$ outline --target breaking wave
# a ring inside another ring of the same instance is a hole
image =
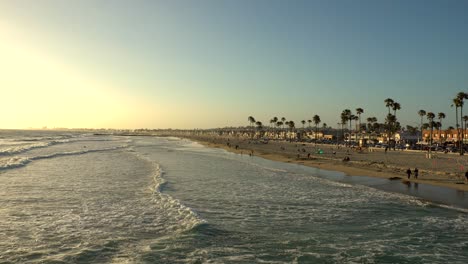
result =
[[[168,215],[172,217],[171,221],[175,220],[175,224],[173,228],[176,233],[180,233],[188,231],[193,229],[201,225],[206,223],[206,220],[202,219],[193,209],[185,205],[179,200],[163,192],[165,186],[167,182],[163,177],[164,172],[159,164],[147,158],[142,156],[138,153],[132,151],[134,149],[130,149],[132,153],[141,159],[145,161],[150,163],[153,167],[153,185],[151,188],[153,195],[152,201],[161,209],[165,210]]]
[[[61,139],[59,140],[55,140],[46,142],[42,142],[36,143],[17,146],[7,147],[9,148],[0,149],[0,156],[4,156],[17,154],[25,152],[33,149],[40,148],[48,147],[53,145],[67,143],[71,142],[71,140],[69,139]]]
[[[12,169],[15,168],[22,167],[33,161],[37,160],[53,158],[63,156],[79,155],[89,153],[97,152],[110,151],[125,148],[128,146],[123,144],[122,146],[118,146],[109,148],[99,149],[94,149],[75,151],[54,153],[45,155],[41,155],[32,157],[24,157],[16,156],[6,159],[0,160],[0,170]]]

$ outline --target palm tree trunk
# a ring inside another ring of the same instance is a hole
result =
[[[422,130],[423,120],[423,116],[421,116],[421,127],[420,128],[421,132],[420,130],[421,137],[420,141],[421,145],[420,143],[421,152],[423,150],[422,143],[422,136],[423,138]]]
[[[463,115],[463,107],[462,105],[460,106],[461,112],[460,110],[461,128],[461,140],[460,155],[464,155],[464,151],[463,147],[464,143],[464,134],[465,130],[464,132],[463,119],[462,121]]]

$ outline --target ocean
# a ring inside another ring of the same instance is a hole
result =
[[[0,263],[464,263],[468,262],[468,193],[425,186],[406,186],[383,179],[345,176],[340,173],[231,153],[218,149],[211,149],[186,139],[153,137],[107,136],[81,132],[0,130]],[[429,198],[441,196],[441,201]]]

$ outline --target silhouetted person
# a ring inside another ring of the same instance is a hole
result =
[[[465,171],[465,177],[468,184],[468,170],[466,173]]]
[[[414,178],[417,179],[418,177],[418,171],[419,173],[418,168],[415,168],[414,171]]]
[[[406,172],[407,173],[407,177],[409,180],[412,173],[410,169],[408,168]]]

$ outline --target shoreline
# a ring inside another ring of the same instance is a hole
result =
[[[331,151],[332,146],[317,145],[292,142],[270,142],[267,144],[259,143],[253,140],[239,139],[229,137],[217,138],[201,136],[180,136],[183,138],[189,139],[211,148],[220,148],[233,153],[247,155],[253,152],[253,155],[271,160],[288,163],[293,163],[324,170],[341,172],[349,176],[361,176],[386,179],[391,180],[400,180],[403,182],[418,183],[447,188],[468,192],[468,187],[454,167],[449,171],[432,170],[423,166],[418,166],[420,174],[417,180],[413,176],[407,180],[406,170],[408,166],[402,166],[396,162],[388,162],[390,155],[403,155],[403,152],[393,151],[389,154],[381,152],[372,152],[367,155],[377,161],[366,160],[365,154],[359,154],[351,152],[349,148],[338,148]],[[428,162],[423,153],[409,153],[401,159],[414,163]],[[311,153],[310,149],[323,149],[325,154]],[[351,157],[350,161],[344,162],[341,157]],[[360,157],[359,161],[354,157]],[[297,152],[292,150],[297,148]],[[309,154],[309,158],[305,155]],[[411,166],[411,170],[415,169]]]

